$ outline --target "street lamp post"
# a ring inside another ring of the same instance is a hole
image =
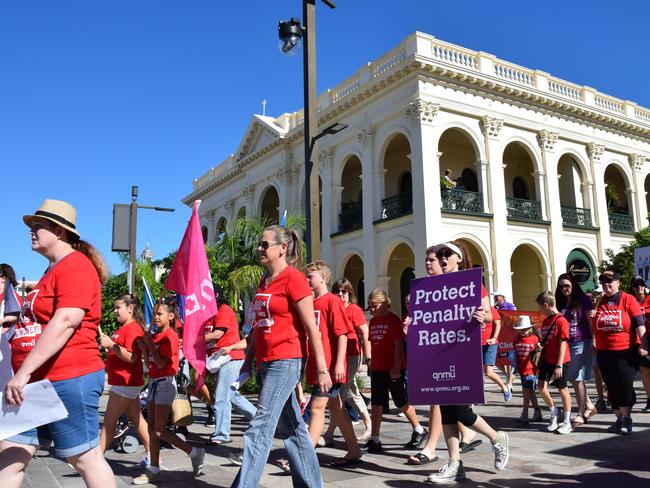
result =
[[[128,271],[129,285],[129,293],[133,294],[135,290],[135,275],[136,255],[137,213],[138,209],[150,209],[155,211],[174,212],[175,208],[170,208],[155,206],[150,206],[138,205],[137,201],[138,193],[138,186],[132,186],[132,200],[130,206],[129,249],[129,267]]]
[[[320,240],[319,190],[318,167],[314,159],[318,139],[327,134],[334,134],[347,127],[342,124],[334,124],[318,134],[317,105],[316,63],[316,0],[303,0],[303,25],[296,19],[279,23],[279,35],[282,43],[281,48],[282,52],[286,54],[297,45],[301,37],[303,41],[304,122],[303,129],[304,133],[305,185],[305,201],[306,233],[305,238],[308,262],[319,258],[320,248],[318,244]],[[336,8],[335,4],[328,0],[320,0],[332,9]]]

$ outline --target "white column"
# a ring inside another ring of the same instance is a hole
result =
[[[589,179],[581,183],[582,193],[582,197],[584,208],[588,209],[591,216],[591,225],[595,226],[596,219],[595,214],[594,195],[593,197],[594,186],[592,181]],[[589,176],[585,176],[585,178],[589,178]]]
[[[432,142],[435,137],[435,129],[433,124],[439,105],[418,99],[410,104],[406,114],[412,124],[413,130],[411,153],[413,210],[414,252],[415,262],[420,263],[424,257],[427,247],[445,239],[439,234],[442,226],[439,157],[437,149]]]
[[[373,224],[380,206],[380,172],[383,184],[383,161],[376,160],[376,152],[374,136],[375,132],[374,128],[370,127],[364,129],[359,133],[358,138],[362,148],[361,160],[362,168],[362,216],[363,228],[362,240],[364,275],[364,284],[366,295],[373,289],[377,287],[378,263],[377,250]],[[364,302],[366,297],[362,297]]]
[[[341,206],[341,197],[344,186],[331,186],[331,207],[332,211],[331,226],[333,233],[340,232],[339,217],[342,209]],[[363,181],[362,186],[363,188]]]
[[[553,152],[553,145],[546,144],[540,141],[540,145],[542,153],[542,162],[546,171],[546,178],[540,177],[540,187],[545,189],[544,180],[549,186],[544,193],[550,197],[543,199],[541,205],[543,210],[547,208],[548,212],[546,220],[550,220],[550,226],[548,230],[548,252],[551,269],[547,271],[550,280],[554,280],[567,269],[565,263],[566,257],[563,251],[562,241],[563,237],[563,221],[561,211],[559,180],[560,175],[557,172],[557,161]],[[556,185],[552,189],[550,185]]]
[[[604,177],[604,169],[601,160],[602,155],[604,151],[604,145],[596,143],[589,143],[587,146],[587,152],[590,159],[592,172],[593,190],[593,196],[594,200],[593,204],[595,220],[593,225],[599,227],[598,236],[598,259],[599,261],[605,258],[604,249],[609,247],[610,239],[610,235],[609,218],[607,206]]]
[[[476,162],[479,172],[480,182],[480,190],[482,195],[483,209],[483,213],[491,213],[489,194],[490,188],[488,182],[488,172],[489,168],[488,166],[488,162],[484,160],[480,160]]]
[[[636,219],[636,225],[637,229],[641,229],[649,225],[648,218],[648,210],[646,200],[645,184],[643,170],[646,160],[645,156],[635,154],[631,154],[629,157],[630,166],[632,167],[633,177],[633,182],[635,193],[631,201],[631,202],[634,207]]]
[[[546,190],[546,173],[543,171],[535,171],[532,175],[536,182],[537,191],[538,195],[538,199],[540,203],[541,212],[542,216],[542,220],[548,220],[549,212],[547,206],[547,200],[546,195],[548,194]]]
[[[485,149],[488,165],[489,192],[488,199],[493,214],[492,225],[490,231],[490,251],[493,262],[494,275],[492,291],[497,288],[511,297],[512,293],[510,258],[512,250],[508,235],[508,227],[504,173],[503,154],[499,142],[499,137],[503,124],[503,120],[486,116],[481,119],[481,124],[484,136]]]
[[[325,261],[330,263],[334,263],[333,246],[331,238],[331,234],[338,230],[338,226],[332,226],[332,217],[336,217],[335,207],[332,201],[332,194],[331,173],[330,169],[331,165],[331,159],[330,162],[325,162],[321,163],[321,179],[322,183],[321,206],[321,227],[322,231],[321,238],[321,254],[320,258]]]

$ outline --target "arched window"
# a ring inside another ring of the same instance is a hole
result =
[[[201,228],[202,236],[204,244],[205,243],[207,243],[208,235],[208,228],[206,225],[202,225]]]

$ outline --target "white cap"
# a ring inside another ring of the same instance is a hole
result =
[[[499,290],[495,290],[492,294],[494,297],[499,296],[503,296],[505,299],[506,295],[504,292],[503,292]]]
[[[454,244],[450,242],[445,242],[447,243],[443,243],[435,245],[433,249],[434,253],[438,253],[441,249],[447,248],[449,249],[458,255],[461,259],[462,262],[463,258],[463,254],[459,247]]]

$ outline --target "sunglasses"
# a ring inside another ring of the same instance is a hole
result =
[[[454,254],[456,254],[452,250],[447,248],[439,251],[436,253],[436,257],[439,259],[444,258],[448,258]]]
[[[271,247],[276,246],[282,244],[281,242],[273,243],[269,243],[268,241],[262,240],[260,241],[258,241],[258,247],[260,247],[264,250],[266,250],[270,248]]]

